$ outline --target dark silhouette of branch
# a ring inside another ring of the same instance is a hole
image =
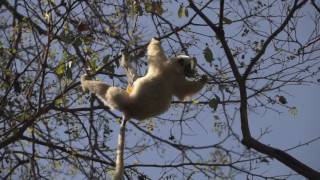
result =
[[[261,58],[264,54],[267,48],[273,39],[281,32],[282,32],[292,18],[295,12],[303,6],[308,0],[304,0],[298,4],[298,0],[296,0],[293,6],[289,12],[287,16],[280,26],[269,36],[263,45],[261,49],[258,53],[251,61],[243,75],[242,78],[246,80],[249,75],[251,72],[254,66]]]
[[[315,0],[311,0],[311,3],[313,6],[318,12],[319,14],[320,12],[320,7],[316,4]]]
[[[234,59],[225,38],[223,29],[218,27],[201,11],[195,5],[192,0],[189,0],[190,6],[208,25],[216,34],[218,38],[221,42],[231,68],[234,75],[239,84],[240,96],[241,101],[240,106],[241,126],[243,137],[242,143],[248,147],[257,150],[257,151],[275,158],[281,162],[305,177],[311,179],[320,179],[320,173],[308,166],[299,161],[287,153],[283,151],[264,144],[255,139],[251,135],[248,120],[248,101],[248,97],[246,89],[246,79],[254,66],[264,53],[269,44],[284,28],[288,23],[293,16],[296,10],[302,7],[308,0],[304,0],[299,3],[298,4],[298,0],[296,0],[294,4],[286,18],[279,28],[271,34],[264,44],[262,48],[259,52],[253,59],[249,65],[243,76],[241,76],[237,67]]]

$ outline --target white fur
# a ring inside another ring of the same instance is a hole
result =
[[[185,79],[183,66],[177,62],[177,58],[173,58],[172,60],[168,60],[158,40],[152,39],[149,44],[147,52],[148,58],[148,70],[145,76],[137,79],[133,84],[132,92],[129,94],[123,89],[116,87],[112,87],[99,81],[88,80],[88,78],[84,75],[81,82],[84,90],[87,89],[98,97],[103,100],[104,104],[114,109],[119,110],[129,117],[137,119],[144,119],[161,114],[169,108],[173,95],[178,97],[179,99],[183,99],[201,90],[205,82],[201,81],[189,81]],[[184,57],[186,60],[188,56]]]
[[[179,58],[186,60],[191,59],[187,56],[183,56],[178,58],[173,58],[169,61],[162,48],[159,41],[155,39],[151,39],[147,49],[148,61],[148,70],[145,76],[137,79],[133,84],[133,88],[130,94],[123,89],[117,87],[113,87],[99,81],[90,80],[86,74],[81,77],[81,83],[83,90],[88,90],[93,93],[107,105],[113,109],[116,109],[122,112],[126,120],[131,118],[140,119],[146,119],[160,114],[166,111],[169,108],[173,95],[181,99],[188,97],[201,90],[205,83],[203,80],[195,81],[188,81],[185,77],[183,63],[179,62]],[[122,131],[119,136],[115,174],[113,178],[115,180],[123,180],[123,169],[124,165],[123,160],[123,152],[125,131],[124,129],[125,121],[121,126]]]

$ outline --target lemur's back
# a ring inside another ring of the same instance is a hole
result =
[[[170,86],[167,81],[163,81],[160,77],[155,76],[153,77],[149,77],[145,76],[140,78],[135,81],[133,90],[130,95],[130,99],[132,99],[132,106],[133,108],[130,113],[133,118],[139,119],[143,119],[148,118],[152,116],[158,115],[162,113],[168,109],[170,105],[172,97],[172,90]],[[135,111],[138,107],[139,111]]]

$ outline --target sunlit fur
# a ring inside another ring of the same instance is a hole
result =
[[[148,69],[146,75],[136,80],[133,84],[133,88],[130,95],[126,90],[108,85],[99,81],[90,80],[86,74],[81,77],[81,83],[83,90],[88,90],[93,93],[108,106],[113,109],[116,109],[122,112],[126,119],[134,118],[139,120],[149,118],[161,114],[166,111],[169,107],[173,96],[175,96],[182,100],[192,95],[201,90],[205,83],[205,80],[190,81],[185,78],[185,63],[180,61],[186,61],[189,59],[184,56],[183,58],[174,58],[168,60],[161,46],[160,41],[152,38],[147,48],[148,62]],[[113,180],[121,180],[123,177],[123,158],[124,134],[119,133],[119,137],[116,167],[116,172]]]
[[[144,119],[161,114],[169,108],[173,95],[182,100],[189,96],[190,96],[201,90],[205,83],[203,80],[195,81],[190,81],[185,78],[184,67],[178,61],[182,59],[175,58],[168,60],[158,40],[152,39],[148,47],[148,70],[145,76],[139,78],[134,82],[132,91],[129,95],[126,90],[116,87],[110,86],[99,81],[89,80],[86,74],[81,77],[81,83],[83,90],[88,90],[93,93],[104,102],[104,104],[113,109],[116,109],[122,112],[128,117],[138,119]]]

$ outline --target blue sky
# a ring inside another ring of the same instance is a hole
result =
[[[277,113],[271,110],[257,109],[249,112],[250,127],[254,137],[258,137],[263,130],[267,129],[271,131],[260,139],[264,143],[282,149],[291,148],[320,136],[320,94],[320,83],[311,85],[286,86],[280,94],[285,96],[288,101],[288,106],[297,108],[298,112],[295,117],[285,108],[274,104],[274,108],[282,113]],[[161,116],[149,119],[138,124],[142,128],[147,130],[150,125],[154,126],[153,134],[167,141],[187,145],[202,146],[213,145],[217,143],[222,143],[223,147],[245,154],[247,149],[234,138],[229,138],[224,143],[224,138],[228,137],[227,131],[219,131],[214,124],[221,123],[226,126],[226,119],[221,104],[215,112],[207,106],[189,104],[185,106],[181,103],[172,105],[169,111]],[[127,147],[135,147],[137,152],[129,151],[130,157],[126,156],[126,164],[131,165],[136,163],[147,164],[161,164],[170,163],[176,159],[175,163],[187,162],[186,157],[182,157],[181,153],[167,143],[160,143],[139,130],[131,124],[128,124],[127,141]],[[207,43],[213,52],[215,59],[213,64],[223,67],[228,65],[225,55],[215,37],[199,36],[196,44],[188,48],[189,54],[197,58],[199,64],[214,76],[223,79],[219,71],[204,60],[203,51]],[[290,151],[289,153],[308,165],[316,169],[320,170],[320,140]],[[263,168],[251,171],[267,175],[287,174],[293,171],[274,159],[270,164],[260,163]],[[219,147],[185,152],[190,159],[199,162],[213,161],[214,155],[218,154]],[[111,148],[116,148],[119,125],[106,111],[101,110],[95,115],[107,117],[113,131],[105,142]],[[189,18],[184,17],[178,18],[177,12],[179,7],[179,3],[172,3],[168,9],[169,13],[164,15],[175,25],[180,26],[187,22],[193,13],[189,7]],[[297,28],[297,37],[303,41],[308,37],[314,27],[309,17],[305,17],[299,20]],[[208,101],[216,95],[222,99],[222,93],[217,84],[212,83],[205,88],[200,95],[194,96],[195,100]],[[144,31],[140,34],[144,42],[157,35],[150,16],[138,20]],[[239,114],[236,108],[240,105],[231,104],[226,106],[229,118],[233,119],[232,130],[241,138]],[[165,39],[162,43],[168,54],[173,55],[172,49],[177,52],[180,46],[177,42]],[[71,108],[85,107],[89,107],[89,103],[85,103],[89,96],[76,91],[81,98],[75,100]],[[227,36],[235,35],[240,30],[241,23],[236,22],[225,26]],[[147,174],[154,179],[158,178],[162,169],[150,168],[141,168],[141,172]],[[191,30],[207,35],[214,35],[210,28],[202,26],[190,26]],[[209,10],[205,10],[206,15],[216,22],[218,16],[213,11],[217,12],[218,2]],[[55,138],[62,141],[69,138],[62,132],[69,127],[64,126],[60,129],[55,131]],[[99,75],[99,79],[111,84],[126,86],[118,80],[111,79],[104,75]],[[100,55],[115,54],[116,50],[112,51],[102,45],[98,45],[92,48],[103,50]],[[314,8],[309,5],[305,5],[301,14],[313,14]],[[268,32],[269,28],[268,23],[263,22],[257,27]],[[87,146],[87,139],[73,144],[83,148]],[[180,31],[183,43],[190,40],[189,36]],[[255,53],[249,52],[244,59],[246,64]],[[243,42],[256,39],[254,35],[242,38]],[[230,39],[229,43],[232,48],[238,45],[236,41]],[[88,115],[80,118],[88,127]],[[277,69],[271,68],[258,73],[265,74]],[[225,15],[232,20],[236,19],[233,13]],[[275,98],[279,91],[269,93],[270,97]],[[62,58],[58,56],[53,59],[52,64],[56,63]],[[232,81],[232,75],[230,71],[224,75]],[[238,91],[232,96],[233,101],[238,99]],[[201,180],[205,177],[201,174],[193,177]],[[267,81],[263,80],[256,85],[261,87]],[[97,127],[105,122],[96,119]],[[290,180],[301,179],[301,176],[290,177]],[[197,17],[194,22],[203,23],[201,19]],[[185,107],[190,109],[188,113],[182,113]],[[168,140],[171,135],[175,136],[175,141]],[[319,72],[312,80],[320,79]],[[266,56],[273,51],[272,46],[267,52]],[[110,156],[116,154],[111,151],[106,151]],[[245,179],[242,174],[235,179]],[[82,12],[81,5],[75,11]],[[270,11],[282,11],[276,7]],[[120,75],[124,72],[120,69],[116,69]],[[182,116],[186,121],[180,124]],[[76,69],[81,74],[84,69]],[[143,149],[142,146],[155,146]],[[54,116],[54,121],[58,120],[58,116]],[[102,140],[101,131],[98,140]],[[319,51],[313,56],[320,56]],[[248,168],[249,163],[242,164]],[[100,26],[95,28],[104,31]],[[169,37],[176,39],[175,34]],[[238,158],[235,152],[232,157]],[[85,18],[80,14],[78,18]],[[274,20],[281,20],[277,16]],[[261,41],[260,37],[255,40]],[[79,129],[83,128],[77,124]],[[257,102],[252,99],[252,103]],[[79,173],[75,178],[79,178]]]

